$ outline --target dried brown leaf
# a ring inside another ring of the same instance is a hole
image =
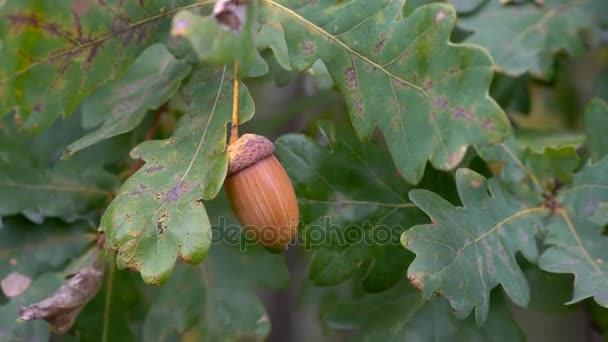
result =
[[[35,319],[45,319],[51,326],[51,331],[59,333],[65,333],[70,329],[81,310],[97,293],[102,283],[103,277],[103,268],[90,267],[86,267],[77,272],[66,277],[67,281],[51,296],[29,306],[20,308],[20,320],[27,321]]]
[[[217,0],[212,13],[214,18],[222,25],[233,31],[240,32],[246,19],[247,4],[247,0]]]

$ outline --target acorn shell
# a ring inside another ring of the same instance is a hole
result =
[[[229,175],[226,181],[226,189],[231,206],[240,223],[250,235],[262,245],[276,249],[281,249],[296,235],[299,221],[299,209],[294,189],[287,174],[277,158],[273,155],[274,149],[273,143],[264,137],[252,134],[245,134],[228,147],[229,159]]]

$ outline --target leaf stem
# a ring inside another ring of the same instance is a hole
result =
[[[238,119],[239,95],[239,83],[237,73],[238,75],[238,63],[235,59],[234,63],[233,78],[234,76],[233,85],[233,99],[232,116],[232,120],[230,136],[230,144],[234,143],[238,138],[239,134],[238,133],[239,117]]]
[[[113,285],[113,281],[115,268],[114,262],[109,262],[109,269],[107,281],[107,287],[105,300],[104,304],[103,327],[102,333],[102,337],[101,342],[107,342],[108,338],[108,329],[109,325],[111,301]]]

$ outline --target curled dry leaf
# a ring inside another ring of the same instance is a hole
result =
[[[59,333],[65,333],[70,329],[79,313],[82,309],[95,295],[98,291],[102,283],[103,277],[103,268],[90,267],[86,267],[77,272],[66,277],[67,281],[51,296],[37,303],[19,309],[19,319],[25,321],[36,319],[45,319],[51,326],[51,331]]]
[[[240,32],[246,19],[247,4],[248,0],[217,0],[212,13],[214,18],[223,26],[233,31]]]

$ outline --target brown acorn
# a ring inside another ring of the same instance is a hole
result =
[[[228,197],[233,211],[248,234],[261,244],[272,249],[282,249],[296,234],[299,221],[299,209],[294,189],[287,174],[277,158],[273,155],[274,149],[273,143],[265,137],[253,134],[245,134],[228,146],[229,162],[228,177],[225,184]]]

